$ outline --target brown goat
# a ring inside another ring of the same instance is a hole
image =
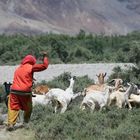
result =
[[[33,90],[33,93],[36,94],[45,94],[49,91],[49,87],[46,85],[40,85],[36,86]]]
[[[87,92],[92,90],[103,91],[104,91],[104,85],[105,87],[104,80],[104,79],[106,75],[106,73],[100,73],[99,75],[95,75],[98,77],[98,82],[100,83],[92,85],[91,85],[86,88]]]
[[[99,86],[100,85],[104,84],[104,79],[106,75],[106,73],[100,73],[99,75],[95,75],[98,77]]]

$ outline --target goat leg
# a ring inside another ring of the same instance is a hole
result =
[[[81,102],[80,108],[82,111],[86,109],[85,105],[82,103]]]
[[[66,103],[64,106],[63,104],[63,106],[60,113],[64,113],[66,111],[67,107]]]
[[[54,112],[57,113],[58,106],[56,105],[54,108]]]
[[[130,111],[132,108],[132,107],[129,101],[127,101],[127,103]]]
[[[93,102],[94,103],[90,106],[91,112],[92,114],[95,108],[95,103]]]

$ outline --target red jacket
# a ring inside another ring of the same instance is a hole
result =
[[[21,64],[16,70],[14,74],[14,77],[13,82],[11,88],[13,90],[28,92],[32,92],[31,91],[33,80],[33,76],[34,72],[37,72],[42,71],[46,69],[47,69],[47,68],[49,64],[47,56],[46,58],[45,56],[42,64],[36,64],[36,60],[32,55],[28,55],[22,60]]]

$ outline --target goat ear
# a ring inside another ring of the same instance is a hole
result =
[[[129,87],[131,85],[128,81],[127,84]]]

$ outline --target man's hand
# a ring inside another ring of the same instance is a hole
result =
[[[47,52],[46,51],[42,51],[41,54],[42,55],[44,56],[42,57],[46,57],[47,56]]]

